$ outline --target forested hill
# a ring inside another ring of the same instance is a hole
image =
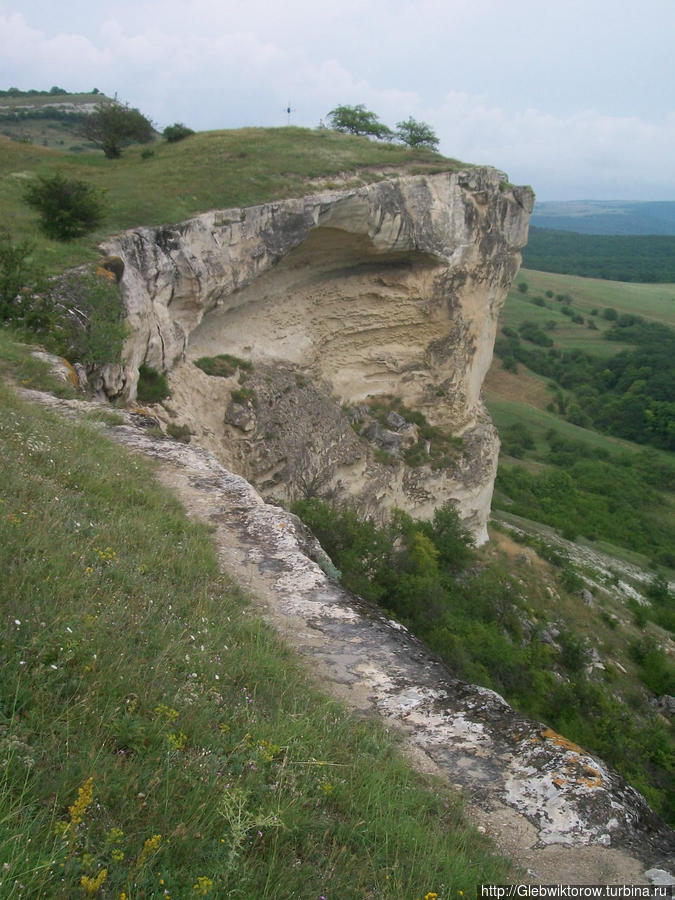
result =
[[[564,230],[535,227],[530,228],[528,243],[523,252],[523,266],[529,269],[625,282],[664,283],[675,282],[675,235],[613,235],[581,234]]]

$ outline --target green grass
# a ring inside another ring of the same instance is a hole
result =
[[[456,799],[441,783],[428,784],[404,763],[391,736],[374,723],[355,719],[315,688],[294,658],[255,616],[242,592],[219,572],[208,528],[188,521],[177,501],[154,481],[152,465],[106,440],[95,420],[77,425],[21,400],[2,381],[0,391],[3,476],[0,486],[0,548],[3,654],[0,663],[0,892],[4,900],[25,897],[61,900],[90,896],[135,900],[145,897],[240,897],[419,897],[432,890],[443,900],[481,881],[507,881],[509,869],[465,821]],[[12,372],[21,353],[0,332],[0,357]]]
[[[487,398],[487,405],[493,420],[499,430],[515,423],[524,423],[531,432],[539,448],[544,444],[544,433],[553,428],[565,437],[583,442],[591,447],[603,449],[615,454],[622,451],[639,452],[645,448],[631,442],[609,436],[577,426],[546,410],[541,410],[523,403],[498,399],[494,395]],[[657,450],[656,452],[670,459],[670,454]]]
[[[230,377],[240,370],[245,374],[253,370],[253,364],[248,360],[243,360],[230,354],[221,354],[214,357],[201,357],[196,360],[194,364],[208,375],[215,377]]]
[[[621,282],[521,269],[517,281],[526,281],[529,287],[526,297],[540,295],[544,296],[546,290],[552,290],[556,294],[568,294],[572,299],[572,305],[585,315],[595,308],[615,307],[619,313],[637,313],[648,319],[675,326],[675,284],[644,284]],[[556,301],[545,298],[549,305],[558,305]]]
[[[36,259],[52,271],[97,258],[96,244],[110,233],[137,226],[174,223],[207,210],[253,205],[274,199],[302,196],[314,189],[364,183],[381,177],[372,170],[392,166],[402,171],[441,171],[457,168],[461,164],[426,150],[415,150],[330,131],[287,127],[275,129],[252,128],[198,133],[179,143],[158,142],[152,146],[154,154],[144,160],[142,146],[127,148],[120,160],[106,160],[102,154],[70,154],[14,142],[0,136],[0,205],[3,210],[4,225],[17,241],[29,237],[37,240]],[[26,180],[39,172],[61,171],[68,178],[84,180],[105,192],[106,219],[99,230],[66,245],[36,236],[35,217],[21,199]]]

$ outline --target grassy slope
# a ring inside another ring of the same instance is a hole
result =
[[[66,154],[44,148],[20,144],[0,137],[0,205],[4,214],[4,224],[16,239],[37,239],[36,258],[51,269],[65,268],[97,257],[96,244],[108,234],[131,227],[177,222],[209,209],[251,205],[277,198],[302,196],[316,187],[338,187],[337,177],[347,175],[346,184],[365,182],[380,177],[375,171],[388,166],[399,166],[399,171],[448,170],[460,164],[425,150],[413,151],[397,146],[329,131],[290,127],[275,129],[248,129],[199,133],[173,145],[163,141],[152,145],[153,155],[144,159],[141,146],[127,148],[120,160],[106,160],[102,154]],[[105,192],[106,219],[98,231],[65,245],[36,235],[34,213],[21,201],[25,181],[40,172],[62,171],[66,177],[85,180]]]
[[[544,295],[546,290],[551,290],[556,294],[568,294],[573,300],[573,304],[584,316],[594,308],[614,307],[619,313],[638,313],[648,319],[656,320],[675,328],[675,284],[644,284],[621,282],[521,269],[516,282],[524,281],[528,283],[527,300],[537,295]],[[545,298],[547,303],[552,306],[556,301]]]
[[[430,890],[447,899],[479,881],[506,881],[507,865],[491,856],[484,839],[465,823],[456,799],[441,784],[427,785],[401,760],[391,738],[375,724],[356,720],[314,688],[290,654],[252,614],[242,593],[219,573],[207,528],[189,523],[176,501],[153,481],[153,466],[106,440],[95,423],[75,425],[20,400],[0,382],[0,437],[3,447],[3,478],[0,487],[0,553],[3,648],[0,684],[0,892],[4,900],[16,898],[139,897],[241,897],[420,897]],[[40,367],[0,333],[0,361],[23,382],[40,383]],[[114,426],[115,412],[102,417]]]

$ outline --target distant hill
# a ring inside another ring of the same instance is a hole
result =
[[[597,235],[675,235],[675,201],[650,202],[598,201],[588,200],[586,201],[549,201],[536,203],[531,220],[532,225],[545,228]]]
[[[35,90],[21,91],[15,88],[0,91],[0,134],[19,142],[72,152],[93,151],[97,149],[77,132],[83,118],[94,110],[96,104],[110,99],[96,89],[86,93],[71,93],[54,86],[48,91]]]

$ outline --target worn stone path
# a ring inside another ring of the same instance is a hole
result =
[[[675,845],[672,832],[653,814],[640,795],[605,764],[541,724],[519,716],[496,692],[455,680],[441,662],[401,626],[328,579],[313,558],[320,558],[321,548],[296,518],[281,508],[266,504],[247,481],[225,470],[210,453],[195,447],[150,436],[142,427],[142,417],[124,413],[125,425],[106,429],[118,441],[158,461],[159,479],[176,493],[190,515],[211,523],[222,567],[249,591],[259,612],[304,657],[323,688],[363,714],[376,714],[400,733],[416,768],[445,777],[466,796],[470,816],[527,873],[522,877],[545,883],[664,883],[674,869]],[[87,404],[26,392],[70,414]]]

